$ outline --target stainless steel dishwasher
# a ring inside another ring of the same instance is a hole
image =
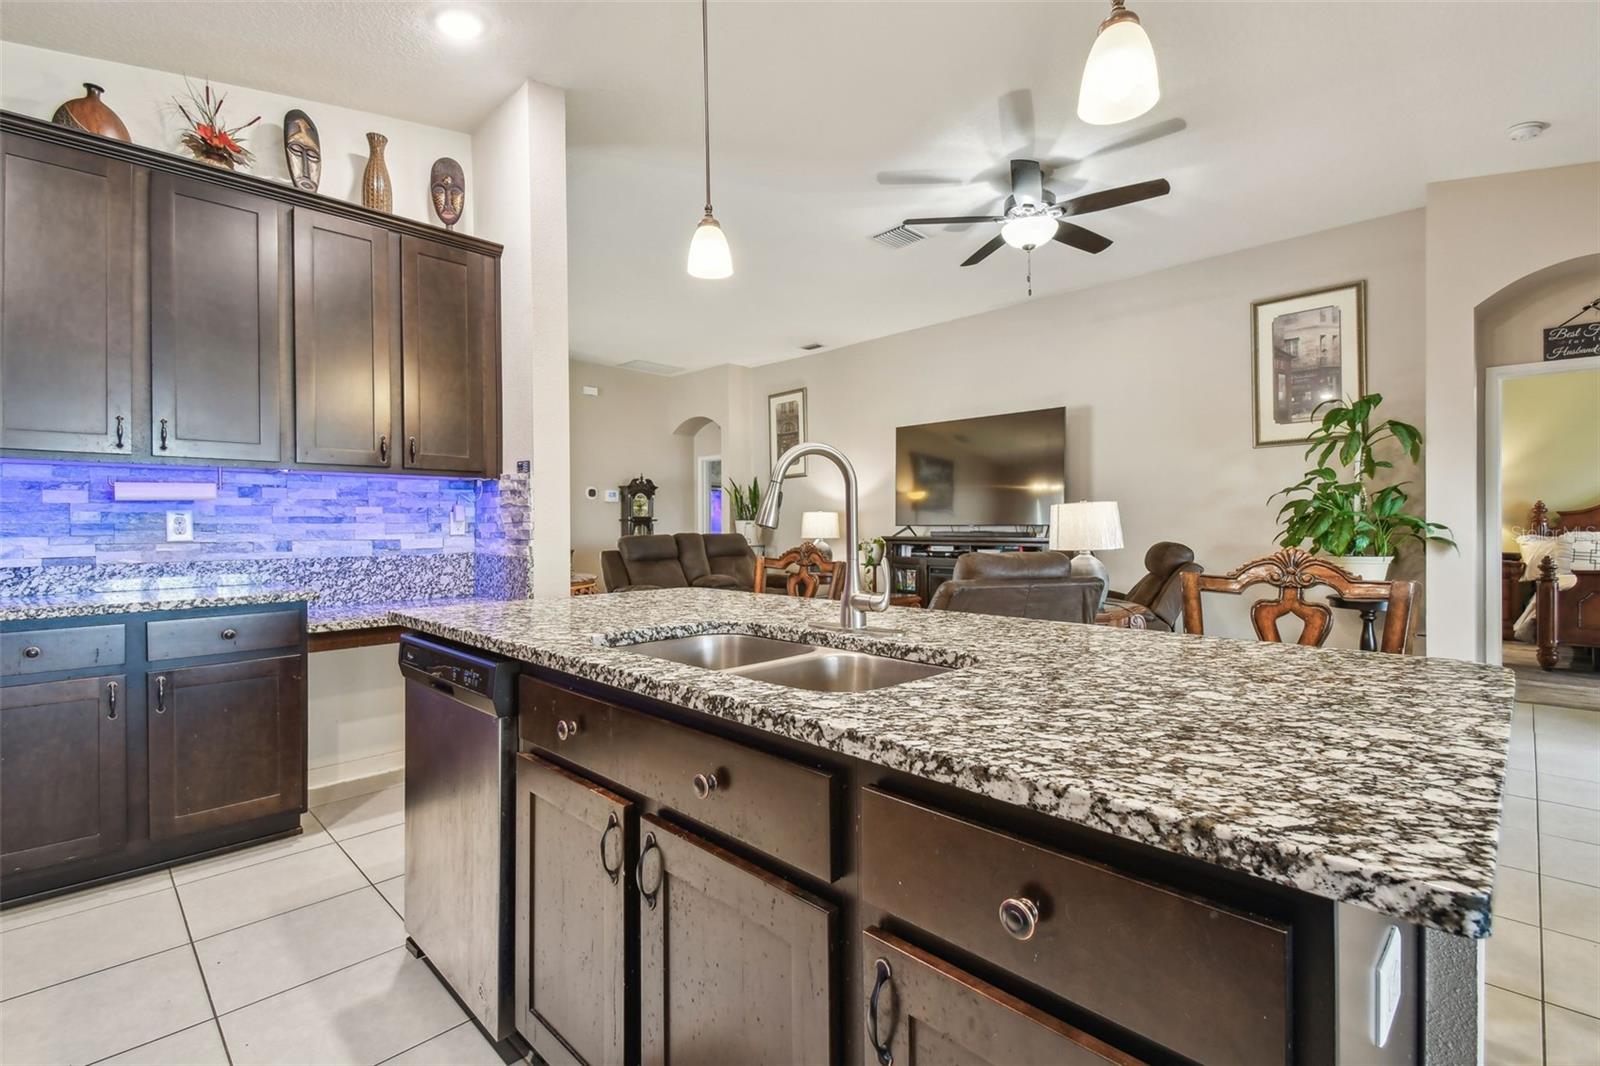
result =
[[[399,643],[399,664],[405,679],[405,924],[410,950],[427,961],[496,1042],[512,1032],[512,942],[513,758],[516,748],[514,697],[516,664],[406,634]]]

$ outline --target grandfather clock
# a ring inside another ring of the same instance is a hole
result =
[[[626,485],[620,487],[620,524],[622,536],[654,533],[654,497],[658,486],[641,474]]]

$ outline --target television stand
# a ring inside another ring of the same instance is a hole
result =
[[[903,602],[914,595],[922,607],[927,607],[938,585],[952,578],[957,560],[963,555],[978,551],[998,552],[1045,550],[1049,539],[1041,533],[970,530],[927,530],[920,535],[907,525],[885,540],[893,594]]]

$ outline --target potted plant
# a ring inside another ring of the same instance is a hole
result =
[[[1383,400],[1380,394],[1369,394],[1347,403],[1332,402],[1311,434],[1305,456],[1316,463],[1301,481],[1274,494],[1288,500],[1277,513],[1282,529],[1278,543],[1283,547],[1305,546],[1365,580],[1384,581],[1398,546],[1408,540],[1454,546],[1447,527],[1403,511],[1409,498],[1404,481],[1380,486],[1375,481],[1379,471],[1395,469],[1394,461],[1379,457],[1378,448],[1398,446],[1398,456],[1419,463],[1423,440],[1415,426],[1393,419],[1374,423],[1374,413]]]
[[[758,478],[753,478],[750,486],[747,491],[735,482],[731,486],[732,502],[736,529],[750,544],[755,544],[757,539],[757,528],[755,520],[760,508],[761,492]]]

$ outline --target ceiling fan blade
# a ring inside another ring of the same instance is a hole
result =
[[[1012,189],[1012,195],[1016,203],[1044,203],[1043,179],[1040,165],[1036,160],[1026,159],[1015,159],[1010,162]]]
[[[1061,221],[1053,240],[1092,254],[1097,254],[1110,246],[1113,242],[1104,236],[1066,221]]]
[[[985,259],[1005,243],[1001,236],[996,235],[960,264],[964,267],[974,265]]]
[[[1074,216],[1113,208],[1165,195],[1170,192],[1170,185],[1164,178],[1139,183],[1074,197],[1059,205],[1066,216]]]
[[[900,224],[904,226],[919,225],[937,225],[968,224],[986,222],[1005,222],[1005,216],[959,216],[957,217],[939,217],[906,219]]]

